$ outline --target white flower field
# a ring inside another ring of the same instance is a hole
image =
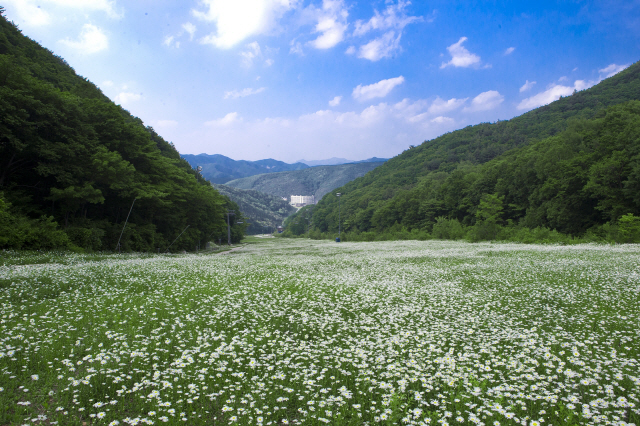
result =
[[[640,246],[577,245],[567,246],[418,241],[355,243],[269,239],[227,255],[65,255],[1,253],[0,280],[0,425],[325,425],[640,425]]]

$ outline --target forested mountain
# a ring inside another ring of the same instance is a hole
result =
[[[314,195],[316,200],[322,198],[325,194],[342,185],[364,175],[371,170],[383,164],[383,162],[363,162],[363,163],[328,166],[318,166],[296,171],[263,174],[235,180],[226,183],[226,185],[242,189],[251,189],[276,196],[288,198],[292,195]]]
[[[324,165],[332,165],[349,164],[353,164],[367,162],[383,162],[388,160],[384,158],[373,157],[363,160],[356,161],[335,157],[330,158],[322,160],[299,160],[298,163],[303,163],[307,165],[312,167]]]
[[[221,194],[225,195],[238,204],[248,224],[246,233],[251,234],[273,233],[276,227],[282,225],[285,218],[296,212],[298,210],[280,197],[252,190],[246,190],[232,187],[220,184],[214,184],[214,186]]]
[[[480,124],[449,133],[410,149],[360,178],[335,190],[343,193],[341,201],[342,230],[356,234],[369,231],[384,232],[390,229],[421,230],[430,233],[437,221],[453,220],[466,227],[484,222],[530,228],[545,227],[573,235],[582,235],[588,230],[595,232],[604,224],[618,220],[624,214],[640,215],[640,81],[640,63],[636,63],[624,71],[592,87],[507,121]],[[314,209],[313,222],[318,232],[336,232],[338,227],[338,197],[324,197]]]
[[[194,249],[196,245],[226,234],[224,209],[239,207],[221,195],[181,157],[174,147],[141,121],[110,101],[95,85],[80,76],[63,60],[25,36],[2,15],[0,22],[0,248],[46,248],[79,246],[90,249],[115,250],[125,220],[130,216],[120,244],[124,250],[164,250],[179,236],[172,249]],[[234,226],[234,239],[239,240],[243,233],[242,226]]]
[[[223,184],[232,180],[266,173],[270,173],[305,169],[310,166],[299,162],[291,164],[272,159],[265,159],[256,161],[234,160],[228,157],[218,154],[211,155],[207,154],[191,155],[193,154],[184,154],[180,156],[188,161],[191,166],[195,168],[201,166],[202,168],[201,175],[213,183],[219,184]]]

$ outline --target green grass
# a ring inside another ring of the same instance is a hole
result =
[[[323,241],[253,238],[231,257],[204,253],[183,255],[93,255],[3,252],[0,285],[0,425],[47,424],[71,425],[162,424],[173,425],[272,424],[349,425],[440,424],[531,425],[640,424],[639,377],[640,246],[481,244],[434,241],[335,243]]]

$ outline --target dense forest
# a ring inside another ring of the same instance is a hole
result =
[[[473,240],[494,239],[525,230],[541,229],[571,236],[601,235],[612,232],[613,227],[633,229],[639,225],[640,205],[640,63],[636,63],[624,71],[592,87],[507,121],[480,124],[449,133],[410,149],[364,176],[335,190],[342,193],[343,197],[325,196],[313,210],[313,230],[318,235],[328,236],[337,233],[340,208],[342,228],[348,239],[375,239],[379,234],[453,238],[467,236]],[[301,223],[296,218],[302,211],[288,220],[288,224]],[[289,234],[299,234],[301,228],[290,227]]]
[[[220,184],[215,184],[214,187],[221,193],[238,204],[248,225],[246,229],[247,234],[252,234],[273,233],[277,226],[281,226],[286,218],[297,211],[296,207],[291,206],[288,202],[279,197],[252,190],[244,190]]]
[[[173,243],[171,250],[192,250],[208,240],[226,239],[225,210],[239,210],[237,205],[221,195],[180,156],[176,149],[140,120],[112,102],[93,84],[80,76],[62,59],[23,35],[15,25],[2,16],[0,20],[0,248],[44,249],[59,248],[80,248],[92,250],[115,250],[121,236],[120,250],[164,251]],[[243,236],[244,226],[233,222],[233,239],[237,241]],[[128,223],[123,233],[123,226],[128,217]]]

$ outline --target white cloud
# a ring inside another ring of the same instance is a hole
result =
[[[346,49],[345,54],[350,55],[352,55],[356,53],[356,49],[355,46],[351,45]]]
[[[204,122],[205,126],[220,127],[226,127],[242,121],[242,118],[239,117],[237,112],[227,113],[223,118]]]
[[[430,121],[433,123],[444,124],[450,124],[454,123],[454,119],[444,116],[439,116],[434,118]]]
[[[366,101],[375,98],[387,96],[393,88],[400,84],[402,84],[405,80],[403,76],[399,76],[399,77],[383,80],[373,84],[365,86],[359,85],[353,90],[352,96],[359,101]]]
[[[515,50],[515,47],[510,47],[506,49],[504,53],[505,56],[512,54]]]
[[[170,47],[172,46],[176,48],[179,48],[180,46],[180,42],[175,40],[175,37],[173,36],[166,36],[163,41],[163,45]]]
[[[189,35],[190,39],[190,41],[192,41],[195,33],[196,31],[196,26],[193,24],[189,22],[186,23],[182,25],[182,27]]]
[[[224,99],[235,99],[245,97],[252,95],[258,94],[264,91],[266,87],[261,87],[257,89],[247,88],[246,88],[240,91],[232,90],[234,91],[229,91],[225,92]]]
[[[41,8],[41,6],[27,0],[5,0],[4,7],[9,8],[16,13],[17,17],[29,26],[43,26],[49,24],[51,21],[51,17],[49,13]]]
[[[464,112],[472,112],[485,111],[493,109],[500,105],[504,101],[504,97],[497,91],[492,90],[484,92],[473,98],[469,107],[464,108]]]
[[[335,96],[330,102],[329,100],[329,105],[333,107],[337,106],[340,104],[342,97],[343,96]]]
[[[346,158],[363,159],[373,156],[388,157],[396,155],[411,144],[415,145],[453,129],[461,123],[444,115],[422,115],[430,103],[424,100],[412,101],[405,99],[399,103],[389,104],[384,102],[354,111],[340,112],[332,110],[322,110],[296,117],[275,117],[253,120],[243,120],[241,125],[231,125],[238,121],[238,116],[228,116],[228,120],[221,119],[210,123],[211,127],[203,127],[194,131],[184,143],[176,143],[181,152],[202,152],[201,147],[195,141],[207,144],[209,150],[227,155],[232,158],[255,159],[274,157],[290,162],[306,156],[325,159],[327,151]],[[261,140],[257,146],[255,140]]]
[[[405,9],[409,2],[399,0],[397,4],[389,4],[383,13],[376,10],[374,12],[374,16],[367,21],[358,20],[355,24],[354,37],[360,37],[372,31],[384,31],[383,35],[379,36],[360,46],[358,57],[370,60],[375,61],[385,58],[391,57],[394,52],[400,49],[400,41],[404,27],[413,22],[422,21],[423,17],[411,16],[407,15]],[[348,54],[354,53],[355,50],[345,52]]]
[[[127,92],[122,92],[115,96],[114,101],[117,104],[123,105],[123,106],[139,100],[142,99],[142,95],[137,93]]]
[[[374,16],[367,21],[357,20],[355,24],[354,36],[361,36],[373,30],[380,30],[384,31],[391,29],[401,30],[410,23],[423,20],[421,17],[413,16],[408,16],[405,11],[406,7],[410,2],[399,0],[397,4],[389,4],[382,14],[376,10],[374,12]]]
[[[339,43],[344,39],[344,34],[348,27],[347,19],[348,12],[344,4],[343,0],[323,0],[322,9],[317,11],[317,23],[313,32],[321,34],[317,38],[308,44],[318,49],[328,49],[333,47]]]
[[[261,48],[258,43],[254,41],[254,42],[250,43],[246,45],[247,50],[240,52],[240,56],[243,58],[243,62],[245,66],[249,67],[253,64],[253,60],[257,58],[262,56]]]
[[[294,39],[290,43],[290,50],[289,52],[293,54],[297,54],[301,56],[304,55],[302,44]]]
[[[448,66],[461,67],[468,67],[479,64],[481,59],[476,55],[471,53],[464,47],[462,45],[467,39],[467,37],[461,37],[458,42],[450,45],[447,49],[453,58],[448,62],[443,62],[440,68],[444,68]]]
[[[211,44],[219,48],[230,48],[249,37],[271,31],[278,19],[295,5],[295,0],[200,0],[201,5],[205,10],[192,9],[192,14],[199,19],[216,24],[216,31],[200,39],[201,43]]]
[[[529,82],[527,79],[525,83],[519,90],[521,94],[522,93],[531,89],[536,83],[536,81]]]
[[[104,32],[93,24],[85,24],[80,34],[79,39],[75,41],[68,39],[60,40],[61,43],[67,46],[77,50],[85,54],[90,54],[99,52],[108,48],[108,39]]]
[[[445,101],[438,96],[433,102],[427,111],[432,114],[440,114],[452,111],[462,106],[466,102],[468,98],[460,99],[453,98]]]
[[[622,71],[628,67],[630,66],[630,64],[620,65],[614,64],[610,64],[610,65],[604,68],[599,70],[599,73],[605,75],[601,78],[607,78],[612,76]]]
[[[567,86],[555,84],[550,87],[546,90],[531,97],[524,99],[518,104],[517,109],[522,110],[527,110],[546,105],[558,99],[562,96],[569,96],[575,91],[583,90],[592,86],[598,82],[596,81],[592,81],[576,80],[573,86]]]
[[[101,11],[106,13],[112,17],[122,17],[122,14],[117,13],[115,9],[115,1],[105,0],[44,0],[48,3],[52,3],[58,6],[73,8],[91,11]]]
[[[370,60],[371,61],[377,61],[383,58],[391,57],[394,51],[398,50],[400,45],[400,40],[401,34],[396,35],[394,31],[389,31],[382,36],[373,40],[366,44],[361,46],[358,57]]]
[[[107,87],[112,87],[114,86],[114,82],[110,80],[107,80],[102,83],[102,86]]]

